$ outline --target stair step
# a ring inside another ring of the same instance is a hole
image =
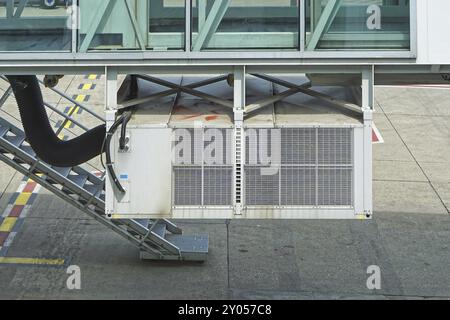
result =
[[[150,219],[134,219],[134,221],[140,224],[146,228],[148,228],[150,221]]]
[[[84,187],[87,181],[88,177],[87,175],[69,175],[68,178],[70,180],[80,187]]]
[[[84,189],[90,193],[91,194],[96,196],[102,189],[103,187],[103,185],[94,185],[88,184],[90,185],[85,185]]]
[[[161,222],[157,222],[155,226],[152,230],[152,232],[156,233],[158,235],[163,238],[165,238],[166,232],[166,227],[165,223]]]
[[[53,165],[52,169],[57,172],[61,175],[65,177],[67,177],[71,171],[73,169],[70,167],[54,167]]]
[[[27,146],[23,145],[22,144],[21,149],[29,155],[33,157],[36,157],[36,153],[34,151],[31,146]]]
[[[6,140],[12,144],[17,147],[20,147],[25,140],[25,136],[6,136],[5,139]]]
[[[209,247],[209,237],[206,235],[185,235],[167,234],[165,239],[180,249],[183,260],[196,261],[206,261]],[[141,259],[146,260],[150,259],[154,259],[151,255],[141,250]],[[172,260],[179,260],[179,256],[168,256],[163,259]]]

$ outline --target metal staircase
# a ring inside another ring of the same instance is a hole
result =
[[[27,141],[24,132],[0,116],[0,160],[41,185],[65,201],[71,204],[123,237],[140,249],[142,259],[155,260],[174,260],[205,261],[208,251],[208,236],[196,236],[182,235],[182,230],[168,220],[112,220],[107,218],[105,214],[105,180],[79,166],[70,168],[60,168],[49,165],[39,160]]]

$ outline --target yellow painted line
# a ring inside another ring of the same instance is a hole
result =
[[[92,84],[90,83],[86,84],[84,84],[82,88],[82,90],[91,90],[92,86]]]
[[[67,121],[67,122],[64,127],[66,129],[70,129],[70,128],[72,124],[72,122],[71,121]]]
[[[0,226],[0,232],[11,232],[14,226],[18,219],[19,218],[11,217],[6,217]]]
[[[86,97],[86,95],[78,95],[75,100],[75,101],[80,102],[84,102],[84,101]]]
[[[32,194],[33,193],[28,193],[24,192],[26,193],[21,193],[17,198],[14,204],[17,205],[23,205],[23,206],[27,204]]]
[[[57,266],[64,265],[65,261],[64,259],[51,259],[29,258],[22,258],[4,257],[0,257],[0,264],[15,264],[36,265],[44,265]]]

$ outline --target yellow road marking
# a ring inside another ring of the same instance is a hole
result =
[[[13,228],[18,219],[14,217],[6,217],[0,226],[0,232],[11,232],[11,231]]]
[[[84,101],[86,97],[86,95],[78,95],[75,100],[78,102],[84,102]]]
[[[82,88],[82,90],[91,90],[92,86],[92,84],[90,83],[86,84],[84,84]]]
[[[23,205],[23,206],[27,204],[32,194],[33,193],[28,193],[24,192],[26,193],[21,193],[16,200],[14,204],[17,205]]]
[[[57,266],[64,265],[65,261],[64,259],[50,259],[28,258],[22,258],[4,257],[0,257],[0,264],[18,264],[39,265],[46,265]]]

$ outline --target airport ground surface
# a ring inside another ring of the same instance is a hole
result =
[[[0,253],[0,299],[120,298],[125,299],[230,299],[263,298],[283,299],[300,298],[368,298],[387,299],[410,298],[450,298],[450,87],[423,88],[419,87],[397,88],[379,87],[376,91],[376,124],[385,142],[374,146],[374,219],[370,221],[175,221],[188,233],[207,233],[210,237],[210,254],[206,263],[144,262],[139,260],[137,249],[112,232],[45,190],[34,185],[12,169],[0,162],[0,215],[9,216],[16,206],[23,206],[20,218],[14,221],[0,218],[0,240],[4,247]],[[104,78],[93,76],[66,76],[57,87],[101,114],[103,108]],[[382,274],[381,290],[371,291],[366,288],[367,267],[378,264]],[[81,269],[82,290],[68,290],[66,286],[68,265],[78,265]],[[70,112],[71,104],[46,89],[45,100],[63,112]],[[11,97],[1,109],[0,116],[12,121],[19,117],[14,101]],[[85,113],[76,111],[74,117],[86,126],[93,126],[99,123]],[[62,134],[69,137],[80,132],[69,124]],[[53,113],[51,118],[55,127],[62,118]],[[7,85],[0,80],[0,97]],[[97,161],[92,163],[92,171],[100,168]]]

